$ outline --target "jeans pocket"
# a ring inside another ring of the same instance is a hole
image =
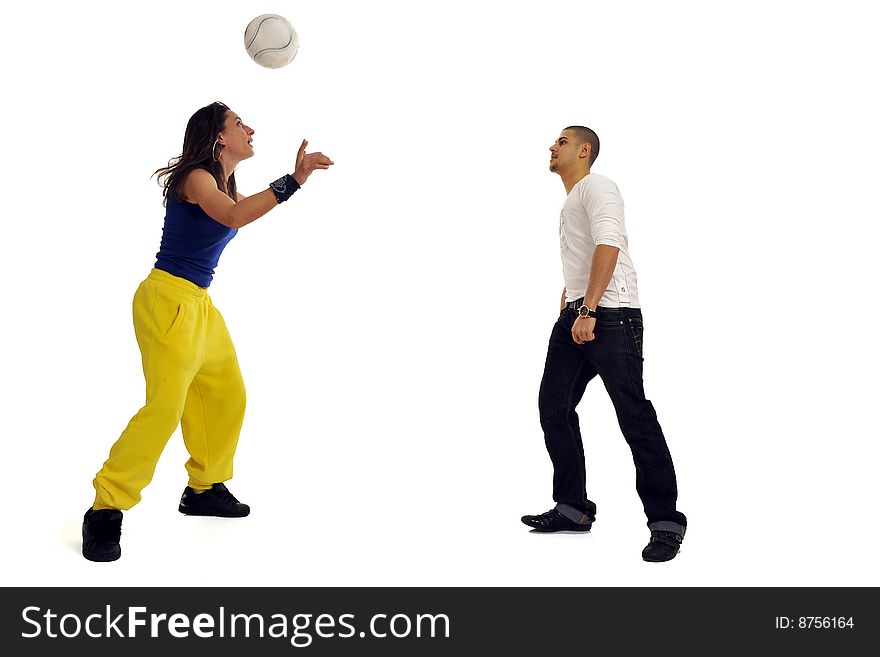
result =
[[[638,354],[641,356],[643,355],[643,325],[641,320],[636,318],[630,318],[628,321],[630,329]]]
[[[615,320],[600,318],[596,322],[596,330],[616,330],[620,329],[624,322],[619,320],[613,319]]]

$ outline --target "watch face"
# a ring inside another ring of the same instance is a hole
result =
[[[583,305],[579,308],[579,316],[584,317],[588,316],[589,311],[587,307]]]

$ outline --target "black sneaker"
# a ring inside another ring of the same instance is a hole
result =
[[[120,538],[121,534],[122,512],[114,509],[94,510],[90,507],[84,515],[82,530],[83,541],[82,548],[82,554],[88,560],[98,562],[106,562],[118,560],[121,555]]]
[[[594,519],[582,513],[579,522],[578,522],[562,514],[557,507],[549,511],[539,515],[527,515],[522,517],[521,521],[535,530],[539,532],[589,532]]]
[[[652,523],[649,527],[651,531],[651,537],[649,542],[642,552],[643,560],[650,562],[663,562],[671,560],[678,554],[685,532],[685,527],[672,523]],[[663,530],[657,527],[663,525]]]
[[[244,517],[249,515],[250,509],[248,505],[239,502],[232,494],[223,483],[214,483],[211,489],[198,494],[189,485],[185,489],[180,500],[179,511],[186,515],[224,517]]]

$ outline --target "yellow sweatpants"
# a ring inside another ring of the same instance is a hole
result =
[[[96,493],[95,508],[129,509],[140,501],[142,489],[151,481],[161,453],[180,422],[186,448],[190,456],[186,464],[190,486],[198,490],[232,478],[233,461],[245,410],[245,391],[236,354],[223,318],[213,305],[205,289],[161,270],[153,269],[136,291],[133,302],[133,320],[146,382],[146,403],[131,420],[110,451],[110,455],[94,479]]]

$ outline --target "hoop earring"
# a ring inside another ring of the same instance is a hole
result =
[[[212,148],[212,160],[215,162],[219,161],[222,150],[222,145],[219,144],[219,139],[216,139]],[[218,146],[220,147],[218,151]],[[216,156],[214,155],[216,151]]]

